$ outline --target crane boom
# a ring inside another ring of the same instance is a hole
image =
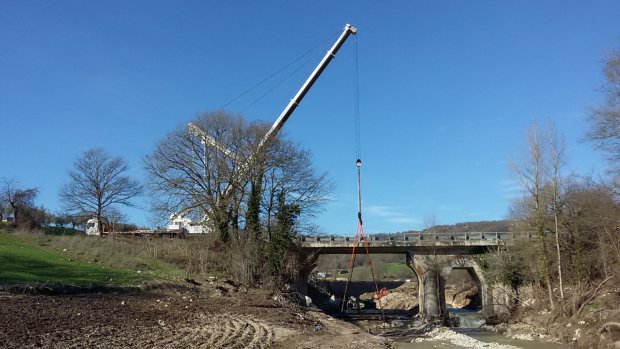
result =
[[[311,74],[298,91],[292,100],[288,104],[274,123],[257,147],[256,152],[260,152],[266,143],[267,143],[275,136],[297,107],[307,93],[327,66],[335,56],[350,34],[356,35],[357,29],[350,24],[346,24],[342,33]]]
[[[356,35],[357,29],[350,24],[346,24],[342,32],[336,41],[328,51],[301,87],[276,120],[270,129],[261,140],[257,147],[248,158],[241,168],[237,175],[237,179],[246,174],[246,173],[253,163],[256,154],[260,154],[263,149],[277,134],[284,124],[292,114],[310,89],[334,57],[340,48],[351,34]],[[188,130],[193,133],[202,137],[205,143],[216,147],[222,151],[228,156],[231,155],[229,151],[219,144],[196,126],[190,123],[188,126]],[[230,182],[222,193],[221,197],[225,200],[229,198],[233,192],[233,186]]]

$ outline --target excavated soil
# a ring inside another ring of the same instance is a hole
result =
[[[383,348],[387,345],[385,340],[362,332],[359,328],[347,323],[333,319],[319,312],[307,311],[297,307],[276,302],[267,292],[241,290],[222,284],[211,284],[199,286],[181,286],[149,287],[147,291],[107,294],[49,295],[0,291],[0,348],[199,348]]]

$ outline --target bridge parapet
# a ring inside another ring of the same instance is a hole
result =
[[[385,242],[389,241],[398,242],[435,241],[496,241],[501,240],[506,241],[510,241],[529,237],[529,234],[508,232],[464,232],[462,233],[440,233],[436,234],[424,233],[381,234],[370,234],[366,236],[367,242]],[[341,243],[353,243],[354,238],[349,236],[329,235],[303,235],[299,238],[302,243],[324,242]]]

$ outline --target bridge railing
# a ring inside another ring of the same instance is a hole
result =
[[[414,241],[459,241],[478,240],[482,241],[487,240],[491,241],[504,240],[508,241],[512,240],[527,239],[531,237],[532,233],[510,232],[464,232],[462,233],[412,233],[390,234],[370,234],[365,237],[369,243],[376,241],[377,242],[397,241],[401,242]],[[301,242],[341,243],[349,244],[354,242],[354,237],[335,235],[303,235],[299,238]]]

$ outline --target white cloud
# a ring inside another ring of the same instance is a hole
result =
[[[386,222],[400,224],[412,224],[419,223],[419,220],[407,214],[403,213],[404,208],[384,206],[374,205],[367,208],[365,212],[370,216],[384,218]]]
[[[523,189],[521,184],[519,181],[512,179],[505,179],[500,181],[501,190],[503,194],[502,196],[506,199],[513,199],[521,197],[523,194]]]
[[[397,217],[393,218],[388,218],[387,221],[391,223],[408,224],[413,224],[420,223],[420,221],[419,220],[412,217]]]

